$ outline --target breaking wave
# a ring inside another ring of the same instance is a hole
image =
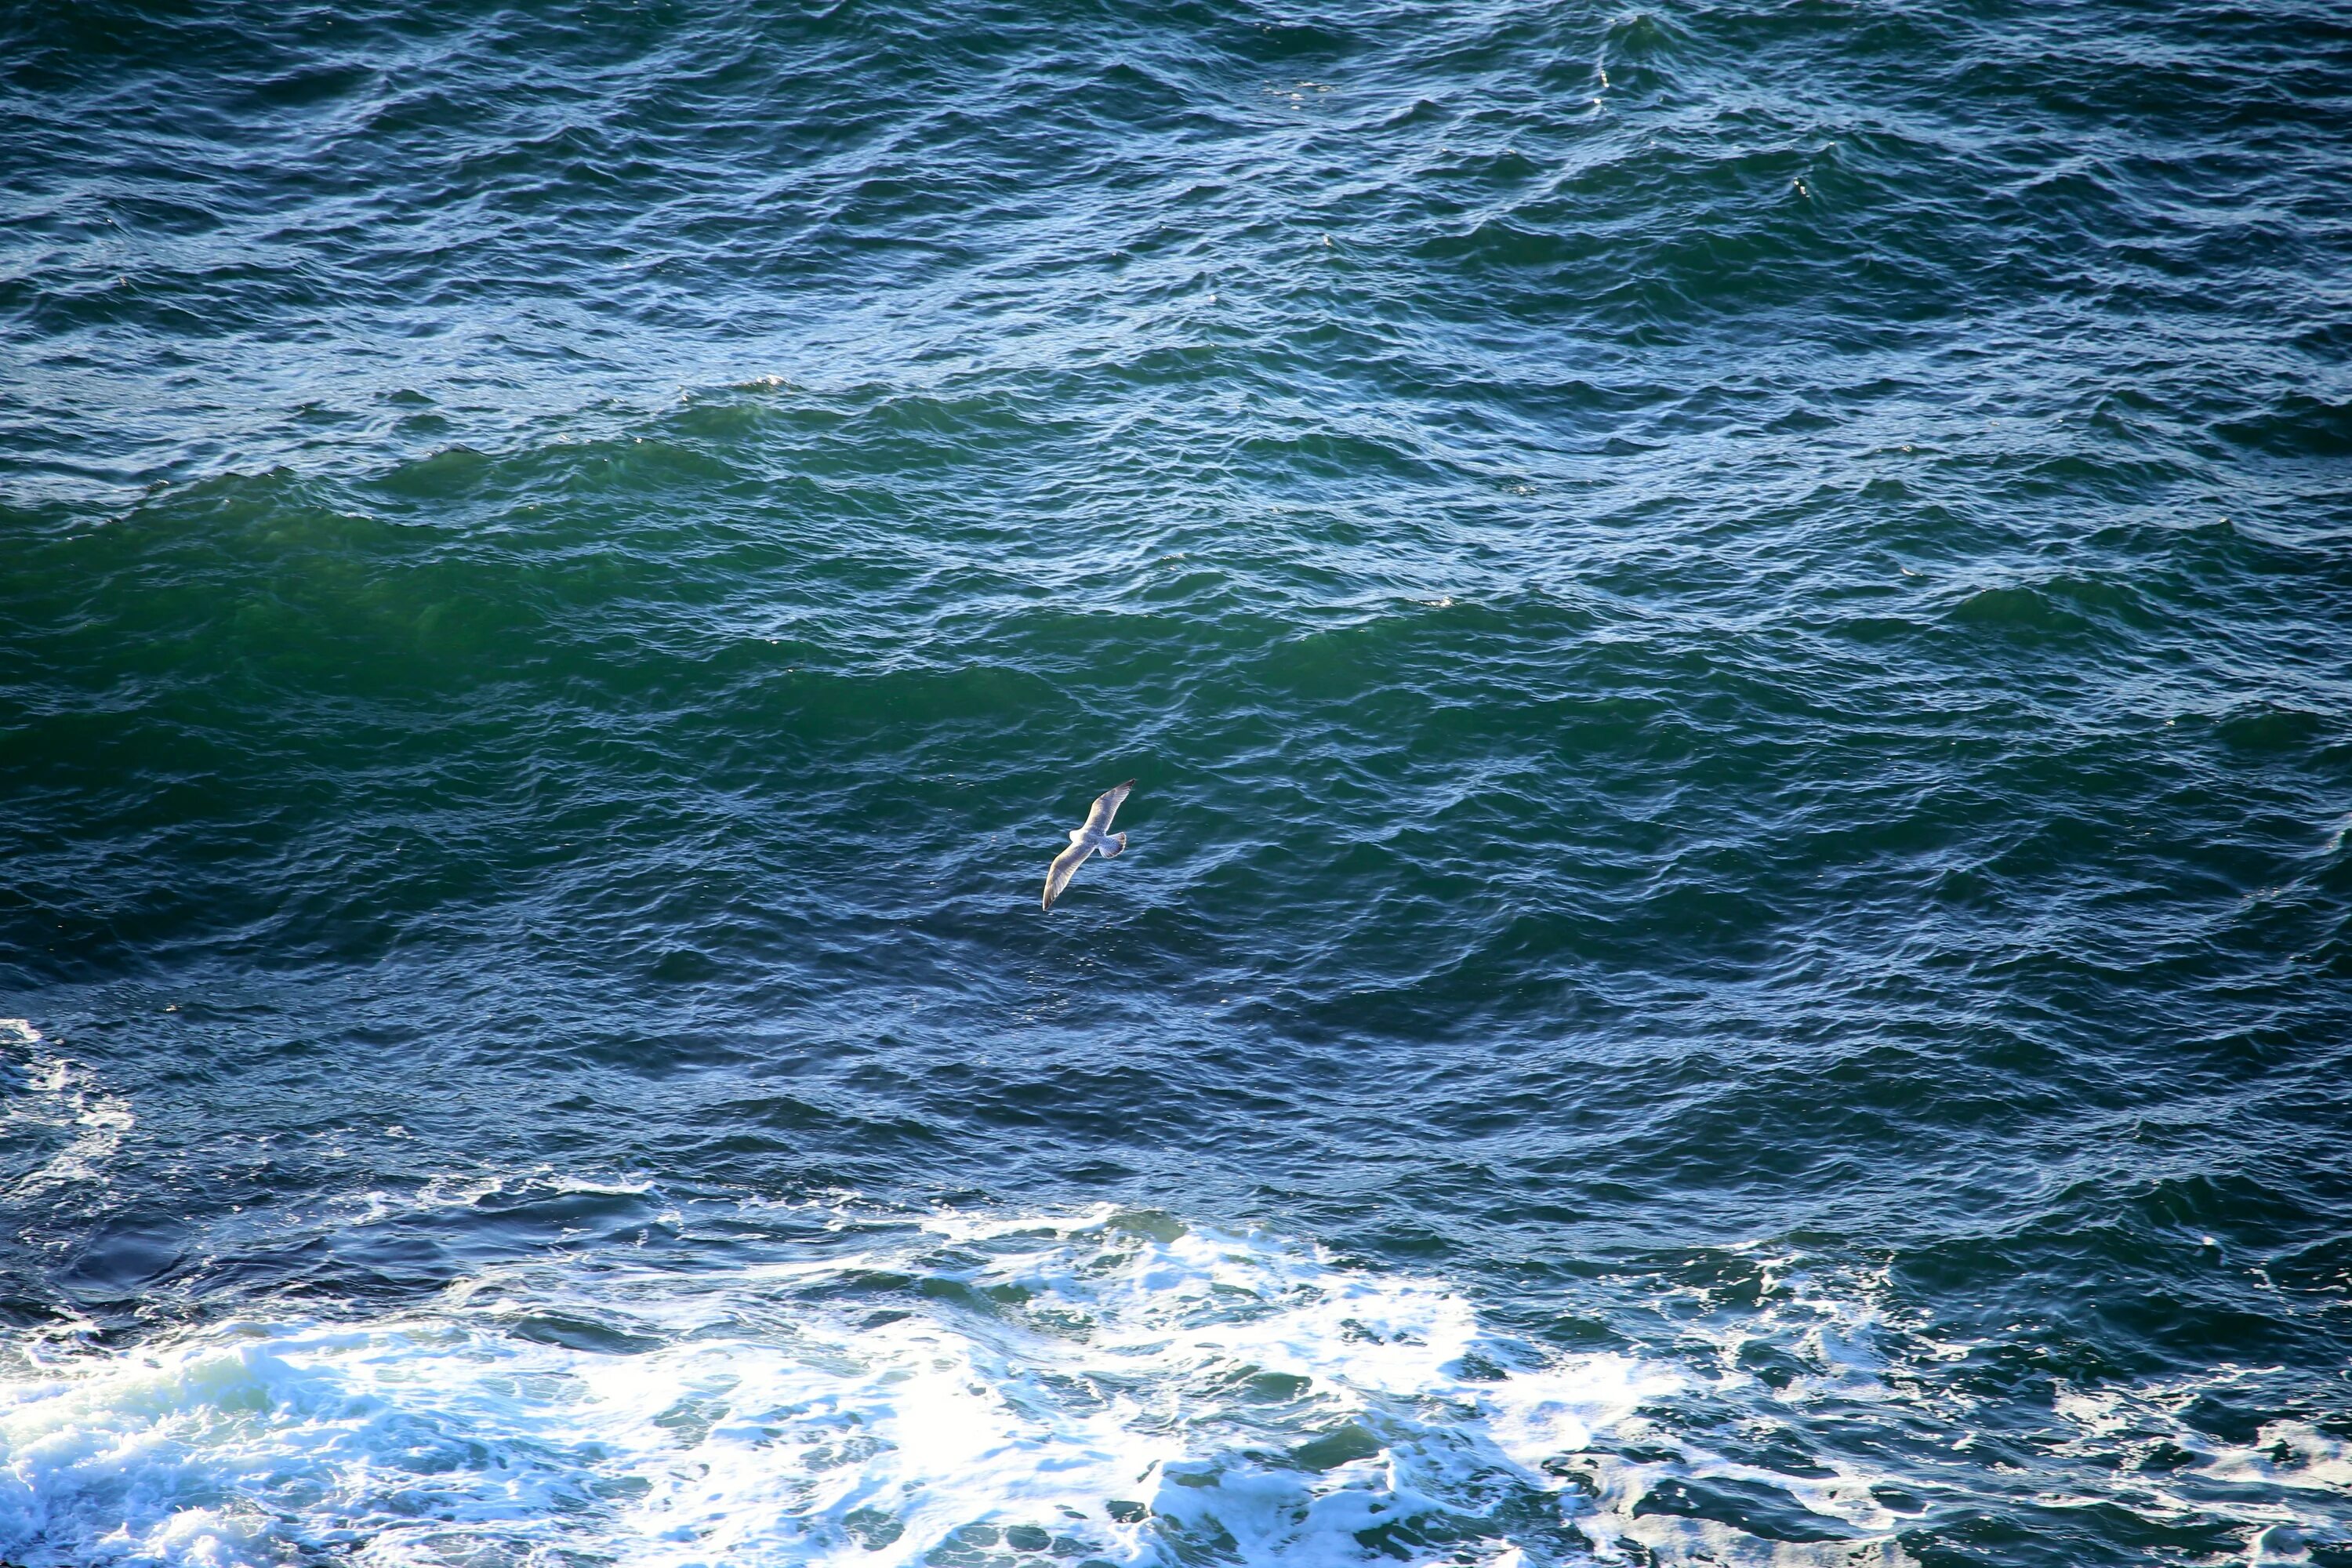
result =
[[[1469,1301],[1440,1281],[1352,1269],[1311,1248],[1187,1227],[1160,1214],[1099,1212],[1074,1218],[939,1216],[817,1256],[705,1273],[567,1256],[471,1277],[425,1307],[371,1321],[238,1321],[122,1352],[14,1351],[0,1404],[0,1552],[34,1568],[106,1563],[257,1564],[331,1554],[364,1564],[891,1563],[1508,1562],[1639,1554],[1698,1532],[1734,1541],[1741,1532],[1642,1505],[1662,1467],[1640,1447],[1647,1409],[1689,1386],[1686,1371],[1617,1352],[1545,1356],[1489,1331]],[[1820,1538],[1851,1554],[1892,1521],[1856,1477],[1801,1483]]]

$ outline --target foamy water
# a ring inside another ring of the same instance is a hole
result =
[[[127,1100],[94,1084],[82,1068],[50,1052],[43,1034],[26,1018],[0,1018],[0,1048],[9,1048],[9,1058],[0,1069],[14,1080],[0,1100],[0,1138],[13,1154],[21,1150],[31,1156],[29,1165],[19,1160],[8,1173],[16,1196],[26,1199],[54,1198],[59,1190],[100,1180],[100,1168],[136,1122]]]
[[[1674,1368],[1610,1352],[1538,1360],[1486,1333],[1470,1303],[1439,1281],[1349,1270],[1308,1248],[1187,1228],[1161,1215],[1097,1214],[1075,1219],[941,1216],[887,1246],[709,1275],[567,1258],[471,1279],[427,1308],[377,1321],[234,1321],[124,1354],[17,1355],[0,1399],[1,1551],[37,1568],[88,1563],[266,1563],[329,1551],[370,1564],[614,1561],[669,1565],[1012,1561],[1357,1563],[1371,1555],[1510,1562],[1620,1549],[1675,1521],[1630,1518],[1641,1470],[1607,1452],[1690,1380]]]
[[[644,1205],[669,1235],[731,1237],[678,1256],[600,1245],[520,1251],[394,1311],[359,1302],[159,1330],[126,1348],[101,1348],[88,1320],[0,1334],[0,1560],[21,1568],[338,1562],[437,1568],[927,1563],[931,1568],[1186,1563],[1910,1563],[1906,1534],[1939,1501],[1988,1493],[2053,1511],[2126,1508],[2158,1529],[2219,1531],[2253,1563],[2305,1563],[2352,1499],[2352,1444],[2309,1419],[2267,1420],[2244,1442],[2215,1441],[2200,1403],[2284,1404],[2273,1368],[2225,1364],[2188,1378],[2056,1387],[2031,1476],[2010,1464],[1994,1403],[1938,1374],[1983,1352],[1887,1308],[1886,1279],[1872,1270],[1816,1271],[1760,1244],[1740,1248],[1753,1272],[1745,1305],[1703,1283],[1590,1303],[1596,1313],[1649,1324],[1634,1349],[1567,1354],[1505,1331],[1445,1278],[1365,1267],[1270,1233],[1218,1232],[1158,1211],[971,1212],[667,1199],[656,1185],[540,1172],[432,1180],[407,1195],[375,1191],[276,1222],[289,1247],[332,1232],[450,1226],[485,1207],[575,1201]],[[25,1019],[0,1019],[18,1075],[5,1108],[23,1193],[102,1194],[132,1109]],[[1821,1432],[1874,1426],[1881,1462],[1776,1446],[1793,1422]]]
[[[734,1268],[562,1253],[478,1274],[410,1310],[223,1321],[113,1352],[23,1336],[7,1341],[0,1396],[0,1556],[25,1568],[340,1562],[439,1568],[615,1563],[677,1568],[832,1563],[1002,1568],[1108,1563],[1899,1563],[1923,1497],[1988,1484],[1972,1401],[1921,1385],[1916,1369],[1969,1354],[1882,1321],[1866,1280],[1790,1281],[1766,1310],[1731,1321],[1692,1314],[1677,1354],[1557,1353],[1512,1339],[1442,1279],[1359,1268],[1279,1237],[1205,1231],[1160,1213],[942,1214],[897,1224],[842,1211],[835,1245]],[[2028,1486],[2042,1507],[2129,1506],[2156,1520],[2228,1513],[2252,1562],[2296,1563],[2347,1491],[2346,1445],[2305,1423],[2273,1423],[2245,1446],[2200,1441],[2180,1415],[2198,1396],[2259,1380],[2259,1372],[2222,1369],[2203,1381],[2061,1394],[2054,1406],[2072,1489]],[[1761,1464],[1739,1453],[1788,1416],[1834,1426],[1864,1410],[1914,1439],[1900,1461]],[[1796,1376],[1759,1378],[1747,1355],[1769,1339],[1789,1348]]]

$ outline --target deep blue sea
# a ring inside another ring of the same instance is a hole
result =
[[[2342,0],[442,0],[435,5],[14,0],[0,5],[0,1554],[6,1568],[1062,1568],[2352,1565],[2352,18]],[[1096,795],[1129,776],[1129,847],[1040,910],[1045,870]]]

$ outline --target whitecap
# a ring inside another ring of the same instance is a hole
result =
[[[361,1321],[280,1321],[221,1324],[131,1353],[78,1355],[0,1384],[0,1554],[35,1568],[121,1563],[239,1565],[326,1551],[373,1564],[610,1561],[653,1566],[1074,1561],[1359,1563],[1375,1558],[1527,1560],[1531,1518],[1550,1558],[1585,1546],[1558,1463],[1681,1383],[1679,1373],[1605,1352],[1504,1373],[1471,1354],[1489,1341],[1468,1300],[1439,1281],[1343,1268],[1317,1250],[1107,1212],[1068,1219],[942,1215],[883,1240],[722,1272],[616,1267],[579,1258],[473,1277],[425,1309]]]
[[[47,1037],[26,1018],[0,1018],[0,1041],[26,1048],[14,1067],[17,1081],[0,1106],[0,1142],[47,1147],[51,1151],[38,1165],[16,1179],[16,1194],[21,1200],[74,1185],[104,1184],[107,1167],[137,1120],[127,1099],[106,1089],[79,1065],[48,1052]]]

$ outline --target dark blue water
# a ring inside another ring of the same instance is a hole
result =
[[[111,2],[0,16],[0,1557],[10,1563],[523,1568],[792,1564],[2352,1563],[2352,19],[2330,4],[921,6],[889,1],[266,9]],[[1130,848],[1039,910],[1045,866],[1097,792],[1131,775]]]

